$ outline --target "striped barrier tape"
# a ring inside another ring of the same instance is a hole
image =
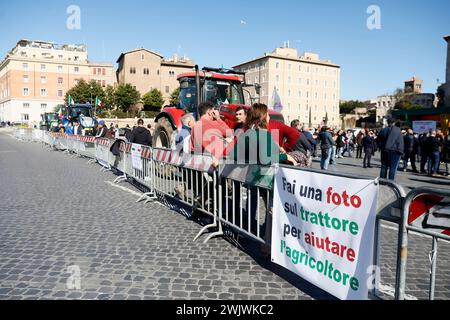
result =
[[[437,233],[450,236],[450,197],[446,197],[430,194],[426,194],[419,196],[413,200],[410,206],[408,218],[408,224],[420,228]]]

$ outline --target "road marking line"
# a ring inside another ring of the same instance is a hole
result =
[[[109,181],[105,181],[106,184],[110,184],[109,185],[122,190],[137,196],[141,196],[142,194],[130,189],[113,183],[114,182]]]
[[[395,290],[392,286],[388,285],[379,284],[379,288],[378,290],[383,293],[392,297],[395,297]],[[406,294],[405,295],[405,300],[418,300],[418,298],[414,296]]]

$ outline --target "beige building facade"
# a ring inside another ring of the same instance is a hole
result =
[[[52,112],[58,104],[63,104],[66,92],[83,79],[87,81],[94,79],[104,87],[115,84],[115,78],[112,64],[89,63],[86,45],[58,45],[52,42],[20,40],[0,64],[0,121],[23,122],[33,125],[40,121],[40,115],[45,112]]]
[[[161,55],[153,51],[143,48],[141,48],[121,54],[117,61],[118,67],[116,74],[118,84],[131,84],[140,92],[141,96],[155,88],[161,91],[166,105],[169,104],[170,94],[179,87],[177,76],[182,73],[192,70],[195,64],[187,57],[179,58],[175,55],[173,58],[166,59]]]
[[[297,119],[306,124],[310,122],[314,127],[324,123],[325,118],[329,119],[327,125],[335,127],[340,127],[339,107],[340,93],[340,66],[332,63],[328,60],[320,60],[318,54],[305,52],[301,57],[296,49],[285,47],[275,49],[272,53],[266,53],[261,57],[234,66],[235,69],[246,73],[246,80],[248,84],[259,84],[261,88],[259,97],[251,86],[250,91],[253,101],[259,101],[271,107],[273,103],[272,99],[275,89],[280,97],[283,108],[282,112],[287,123]]]
[[[450,35],[447,36],[443,38],[447,43],[447,53],[446,72],[446,82],[444,87],[445,93],[445,106],[450,107]]]

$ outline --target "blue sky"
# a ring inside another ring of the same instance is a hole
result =
[[[201,66],[222,66],[229,67],[259,56],[289,40],[292,47],[319,53],[322,58],[331,60],[341,66],[341,99],[369,99],[381,94],[392,92],[403,85],[403,81],[414,75],[424,80],[424,91],[435,93],[438,80],[445,82],[446,45],[442,37],[450,33],[450,1],[429,0],[425,1],[411,0],[340,0],[309,1],[297,0],[244,0],[210,1],[200,0],[140,1],[136,0],[118,1],[53,0],[49,1],[0,1],[0,53],[1,59],[22,38],[52,41],[59,43],[84,43],[88,45],[90,60],[115,62],[121,52],[143,47],[155,50],[165,56],[170,56],[175,53],[186,54]],[[66,29],[67,7],[74,4],[81,8],[81,30],[70,30]],[[366,25],[369,14],[365,11],[373,3],[381,8],[381,30],[369,30]]]

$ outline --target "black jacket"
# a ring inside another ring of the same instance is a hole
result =
[[[306,136],[303,132],[300,132],[300,136],[293,148],[293,151],[299,151],[306,155],[308,150],[310,151],[312,150],[312,146],[310,142],[308,140]]]
[[[150,131],[143,127],[136,127],[131,133],[130,142],[147,146],[151,146],[152,144],[152,137]]]
[[[366,135],[368,136],[364,136],[361,143],[363,148],[366,150],[370,149],[371,150],[375,149],[374,148],[374,138],[370,136]]]
[[[414,147],[414,136],[410,134],[406,134],[403,138],[404,142],[404,149],[405,153],[408,152],[412,152]]]
[[[125,141],[121,139],[116,139],[112,145],[111,145],[110,149],[111,153],[115,156],[119,156],[120,154],[120,145],[121,143],[125,143]]]

